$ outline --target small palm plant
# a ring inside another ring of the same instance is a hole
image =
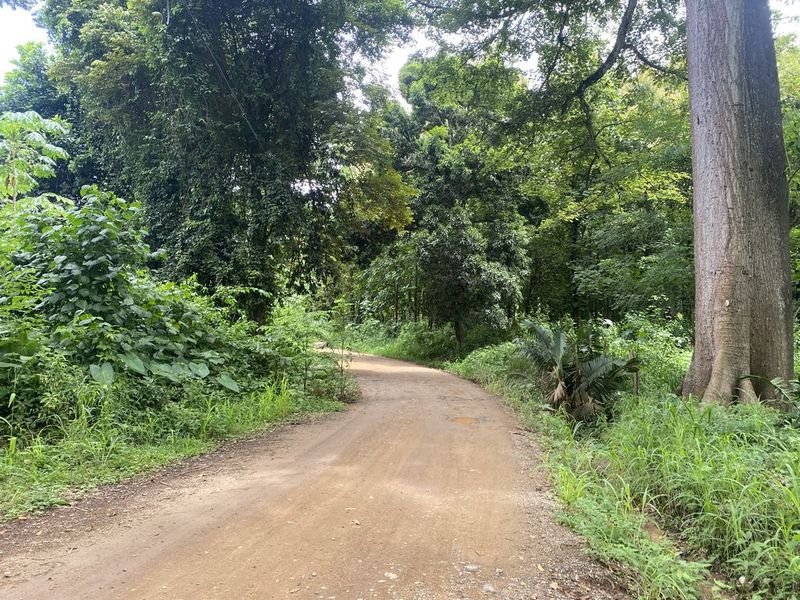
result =
[[[564,330],[552,329],[536,324],[528,324],[529,335],[515,340],[520,355],[530,361],[539,374],[538,382],[548,403],[557,409],[562,408],[575,420],[585,420],[593,418],[608,408],[624,385],[628,375],[638,370],[639,362],[635,357],[627,360],[614,358],[603,354],[583,357],[576,340],[571,338]]]

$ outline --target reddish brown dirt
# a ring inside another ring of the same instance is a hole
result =
[[[99,490],[73,505],[0,528],[0,597],[4,599],[272,599],[471,599],[496,597],[517,600],[625,598],[608,570],[586,557],[580,540],[553,520],[554,509],[535,443],[520,429],[512,411],[473,384],[438,371],[384,358],[355,356],[351,367],[363,391],[362,401],[348,411],[296,427],[284,427],[203,457],[128,483]]]

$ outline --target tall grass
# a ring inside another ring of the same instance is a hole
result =
[[[70,417],[57,419],[56,424],[48,430],[30,434],[19,432],[0,448],[0,515],[7,519],[32,511],[67,502],[84,490],[100,484],[115,482],[131,475],[159,467],[179,459],[208,451],[224,439],[241,435],[301,413],[337,410],[344,406],[329,396],[304,394],[290,387],[285,378],[279,382],[234,398],[222,393],[199,388],[178,402],[171,402],[152,410],[133,410],[121,402],[113,387],[104,387],[88,382],[75,390],[77,408]]]
[[[658,514],[663,524],[677,533],[687,548],[706,555],[720,570],[736,580],[739,590],[752,598],[798,598],[800,588],[800,432],[784,423],[782,416],[763,406],[744,405],[728,408],[701,406],[693,402],[667,398],[661,400],[629,398],[621,409],[624,418],[618,419],[601,435],[601,442],[608,465],[607,475],[625,482],[639,503],[647,496],[647,505]]]

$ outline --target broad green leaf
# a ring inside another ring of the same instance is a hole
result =
[[[104,362],[102,365],[90,364],[90,374],[95,381],[103,385],[110,385],[115,380],[115,373],[112,365],[108,362]]]
[[[118,355],[118,358],[131,370],[143,375],[147,375],[148,371],[144,363],[140,357],[132,352]]]
[[[240,392],[240,389],[238,385],[231,377],[228,373],[223,373],[215,378],[218,383],[224,387],[236,393]]]
[[[178,373],[171,367],[173,366],[163,363],[158,363],[154,362],[149,365],[149,367],[152,373],[158,376],[163,377],[174,383],[180,383],[181,380]]]
[[[209,374],[209,369],[206,363],[190,362],[189,367],[192,373],[198,377],[203,378],[207,377]]]

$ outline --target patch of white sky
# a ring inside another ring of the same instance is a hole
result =
[[[0,10],[0,78],[13,67],[12,61],[16,58],[18,45],[31,41],[47,42],[47,33],[42,29],[37,27],[31,12],[19,9],[15,10],[3,6]],[[390,49],[382,60],[371,69],[372,78],[385,84],[399,97],[398,82],[399,71],[412,55],[419,52],[433,52],[437,43],[427,36],[423,30],[415,30],[407,43]],[[794,34],[800,38],[800,0],[771,0],[770,4],[773,9],[781,13],[782,17],[778,27],[777,35]],[[524,71],[532,71],[535,67],[535,59],[516,65]]]
[[[13,68],[12,60],[18,57],[16,46],[32,41],[47,42],[47,33],[34,23],[33,15],[28,11],[19,9],[13,10],[5,5],[0,10],[0,77]]]

